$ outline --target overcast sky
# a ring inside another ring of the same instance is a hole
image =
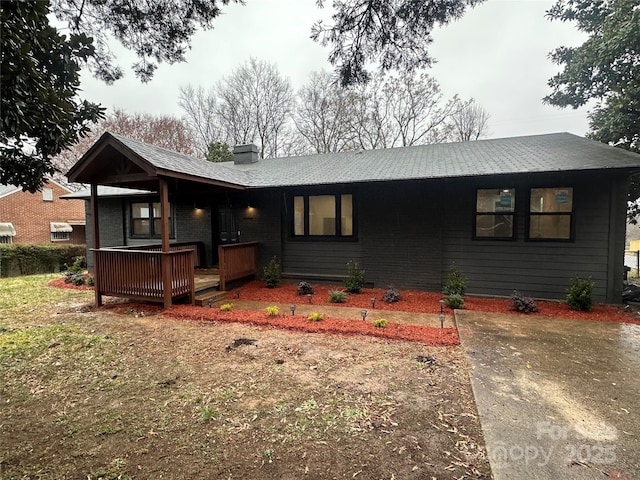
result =
[[[496,138],[565,131],[583,136],[587,130],[587,109],[561,109],[542,104],[542,97],[550,92],[546,81],[559,70],[548,58],[548,53],[556,47],[580,45],[586,38],[572,23],[550,22],[544,14],[555,2],[551,0],[490,0],[468,11],[462,19],[436,31],[431,51],[438,63],[429,71],[437,80],[448,97],[458,94],[465,99],[473,97],[490,113],[490,138]],[[329,13],[316,7],[316,0],[248,0],[246,6],[231,5],[225,8],[225,14],[217,19],[213,30],[199,32],[193,38],[192,48],[184,64],[160,65],[151,83],[142,84],[128,68],[124,77],[110,87],[85,73],[82,77],[83,97],[91,101],[99,102],[110,110],[115,107],[128,111],[183,116],[177,101],[179,85],[190,84],[209,87],[252,56],[276,64],[281,74],[289,78],[295,90],[304,84],[312,70],[333,69],[327,60],[328,50],[310,39],[310,29],[314,22]],[[114,44],[113,49],[123,67],[129,67],[135,58]]]

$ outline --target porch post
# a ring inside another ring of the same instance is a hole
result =
[[[170,234],[169,223],[169,214],[168,187],[166,179],[160,178],[159,180],[160,188],[161,218],[162,226],[161,230],[162,234],[162,275],[163,285],[164,307],[169,308],[172,304],[172,276],[170,258],[170,249],[169,238]]]
[[[98,196],[97,192],[98,186],[92,182],[91,187],[91,196],[90,205],[92,220],[91,224],[94,255],[94,285],[95,305],[98,307],[102,306],[102,296],[100,292],[101,283],[100,280],[100,268],[98,260],[99,255],[94,251],[100,248],[99,218],[98,215]]]

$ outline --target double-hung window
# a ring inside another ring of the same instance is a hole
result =
[[[292,232],[294,238],[310,237],[315,238],[354,238],[354,219],[353,194],[327,194],[325,195],[297,195],[293,197],[293,219]]]
[[[135,202],[131,204],[131,237],[138,238],[156,238],[161,236],[162,232],[162,228],[161,207],[159,202]],[[170,236],[174,238],[174,232],[171,212],[169,221],[170,229]],[[170,206],[170,212],[173,210]]]
[[[478,189],[476,197],[476,206],[475,219],[474,238],[479,239],[493,239],[510,240],[515,238],[514,222],[515,214],[515,188],[500,188],[498,189]]]
[[[528,240],[560,240],[569,241],[573,239],[573,188],[569,187],[561,187],[557,188],[532,188],[530,195],[530,209],[529,213]]]

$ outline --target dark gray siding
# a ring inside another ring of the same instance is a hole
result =
[[[119,198],[103,198],[98,200],[98,208],[100,243],[101,247],[108,247],[121,246],[126,244],[125,233],[124,235],[125,219],[123,209],[123,204],[124,200]],[[93,256],[91,250],[93,247],[92,214],[89,200],[85,202],[86,226],[87,260],[89,268],[92,269],[93,265]]]
[[[260,275],[264,266],[275,256],[282,262],[282,211],[284,199],[281,189],[264,190],[257,194],[248,194],[245,200],[240,202],[239,216],[240,242],[258,241],[258,275]],[[245,207],[249,204],[252,208]]]
[[[614,297],[613,285],[621,284],[622,273],[609,268],[609,262],[616,260],[622,265],[622,250],[615,248],[611,250],[609,221],[612,208],[612,178],[603,175],[559,174],[554,176],[543,175],[518,178],[485,180],[480,184],[462,180],[448,182],[446,195],[448,199],[443,232],[443,270],[442,283],[446,281],[448,270],[453,263],[468,276],[468,293],[499,295],[510,295],[515,288],[528,296],[560,299],[565,297],[570,278],[577,275],[583,278],[590,277],[595,281],[594,297],[598,301],[618,302],[620,297]],[[526,240],[526,228],[529,188],[570,186],[574,188],[574,206],[575,242],[530,242]],[[476,188],[496,188],[516,186],[516,221],[517,237],[515,241],[472,240]],[[624,206],[618,202],[614,209],[621,208],[624,216]]]
[[[442,224],[441,220],[442,188],[440,183],[432,182],[404,182],[400,183],[374,184],[361,188],[359,196],[359,207],[358,225],[363,254],[363,266],[366,271],[366,279],[381,287],[392,285],[399,288],[439,290],[441,286],[441,246]]]

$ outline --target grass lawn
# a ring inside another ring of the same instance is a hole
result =
[[[428,347],[420,344],[363,337],[346,337],[315,333],[299,333],[235,323],[175,321],[138,307],[117,311],[92,308],[93,293],[47,287],[51,274],[0,280],[0,479],[184,479],[211,478],[240,479],[355,478],[360,479],[489,478],[489,468],[468,376],[468,366],[460,347]]]

